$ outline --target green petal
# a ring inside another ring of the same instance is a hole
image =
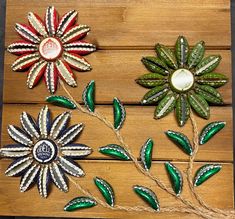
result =
[[[69,202],[64,208],[65,211],[72,211],[85,208],[90,208],[96,206],[97,204],[95,200],[89,197],[78,197],[74,199]]]
[[[154,73],[147,73],[149,74],[145,74],[141,76],[137,79],[135,80],[136,82],[137,83],[142,86],[147,88],[151,88],[161,85],[165,84],[167,82],[167,78],[161,75],[162,74]]]
[[[187,97],[183,94],[181,95],[180,95],[176,102],[176,109],[175,109],[177,121],[180,127],[184,126],[189,117],[190,113],[190,106],[188,102]]]
[[[171,68],[176,69],[178,68],[178,64],[177,63],[176,58],[172,50],[171,49],[166,47],[166,46],[159,44],[157,44],[155,48],[158,56],[159,56],[161,60],[165,63]]]
[[[189,69],[190,69],[197,66],[199,64],[203,57],[205,52],[205,45],[204,41],[201,41],[197,43],[193,48],[189,55],[188,60],[188,65]]]
[[[142,161],[143,167],[147,170],[149,170],[151,166],[152,158],[152,154],[153,144],[154,144],[152,139],[149,138],[142,147],[140,153],[141,163]]]
[[[204,74],[196,78],[197,83],[204,85],[207,85],[217,88],[221,86],[222,86],[228,82],[228,78],[224,75],[219,73],[206,73],[208,74]]]
[[[159,119],[165,116],[171,112],[174,108],[176,103],[176,98],[175,94],[171,93],[166,96],[161,100],[156,108],[155,113],[155,118],[158,119]]]
[[[156,57],[152,57],[148,56],[149,57],[143,57],[141,60],[142,62],[148,70],[154,73],[158,73],[162,75],[167,75],[169,74],[169,70],[167,66],[163,61]]]
[[[74,102],[68,98],[64,96],[63,96],[51,95],[53,96],[48,96],[46,99],[46,101],[53,104],[58,106],[67,108],[72,109],[76,109],[76,106]]]
[[[91,81],[90,81],[84,90],[83,93],[82,97],[86,107],[90,112],[94,112],[95,108],[94,95],[95,97],[95,81],[93,80]]]
[[[219,55],[211,55],[207,57],[206,57],[197,65],[195,70],[196,70],[195,74],[197,75],[201,75],[203,74],[212,72],[219,64],[221,59],[221,56]]]
[[[221,170],[222,166],[219,164],[207,164],[199,168],[195,175],[194,182],[194,186],[198,186],[200,185],[217,173]]]
[[[114,98],[113,101],[113,106],[114,122],[114,128],[117,130],[119,130],[122,126],[125,120],[126,116],[126,112],[124,107],[120,100],[118,98]]]
[[[155,103],[162,99],[164,97],[165,97],[169,90],[168,86],[166,85],[162,86],[158,86],[154,88],[153,88],[145,94],[142,100],[141,101],[142,104],[148,104]]]
[[[223,104],[223,100],[221,95],[217,90],[210,86],[206,85],[196,85],[195,88],[195,92],[199,94],[201,96],[207,101],[214,104]]]
[[[209,119],[210,115],[210,111],[209,106],[205,99],[199,95],[191,92],[188,96],[188,99],[190,104],[197,114],[203,118],[208,119]]]
[[[187,62],[188,57],[189,53],[189,45],[187,39],[183,36],[179,36],[176,42],[175,48],[175,52],[177,60],[179,67],[184,67]]]

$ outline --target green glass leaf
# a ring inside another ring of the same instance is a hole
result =
[[[127,151],[122,147],[118,145],[114,144],[108,144],[110,145],[103,146],[99,148],[99,152],[106,155],[116,158],[120,159],[121,160],[131,160],[131,159]]]
[[[82,99],[83,97],[83,101],[86,107],[90,112],[94,112],[95,108],[94,95],[95,97],[95,81],[93,80],[91,81],[90,81],[86,87],[83,92]]]
[[[184,67],[187,62],[188,57],[189,53],[189,45],[187,39],[183,36],[179,36],[176,42],[175,48],[175,52],[177,60],[179,67]]]
[[[157,211],[160,211],[160,207],[159,202],[155,193],[150,189],[146,187],[138,185],[135,185],[133,188],[136,194],[138,195],[148,204],[154,209]]]
[[[160,44],[156,44],[155,48],[158,56],[159,56],[159,58],[171,68],[173,69],[177,69],[178,68],[178,64],[177,63],[176,58],[173,52],[170,48],[168,48],[165,46]]]
[[[166,132],[165,133],[171,141],[172,141],[182,150],[187,154],[190,155],[192,155],[193,151],[192,147],[189,140],[187,136],[182,133],[169,130]]]
[[[219,164],[207,164],[199,168],[195,175],[194,182],[194,186],[198,186],[200,185],[217,173],[221,170],[222,166]]]
[[[190,114],[190,106],[188,102],[187,97],[183,94],[181,94],[178,98],[176,102],[176,107],[175,109],[177,121],[180,127],[184,126],[188,119]]]
[[[165,116],[173,110],[176,103],[176,97],[174,93],[166,95],[162,100],[161,100],[156,108],[155,113],[154,119],[155,117],[155,119],[159,119]]]
[[[214,104],[223,104],[223,100],[221,95],[217,90],[210,86],[206,85],[198,85],[196,86],[195,87],[195,92],[197,93],[201,96],[207,101]]]
[[[75,103],[71,100],[68,98],[64,96],[51,95],[53,96],[48,96],[46,99],[46,101],[53,104],[58,106],[67,108],[71,109],[75,109],[77,108]]]
[[[160,100],[165,97],[169,90],[169,89],[168,85],[164,85],[162,86],[158,86],[154,88],[153,88],[149,91],[146,93],[141,101],[142,104],[150,104],[158,102]]]
[[[145,74],[141,76],[137,79],[135,80],[136,82],[137,83],[142,86],[147,88],[151,88],[161,85],[165,84],[167,82],[167,78],[161,75],[162,74],[154,73],[147,73],[149,74]]]
[[[113,189],[109,183],[103,179],[96,177],[94,178],[94,182],[105,199],[108,204],[113,207],[115,203],[115,198]]]
[[[117,130],[119,130],[122,126],[124,122],[126,117],[126,113],[125,109],[123,105],[119,99],[115,97],[113,100],[113,105],[114,121],[114,128]]]
[[[178,195],[182,192],[183,183],[183,179],[182,176],[180,172],[174,165],[169,162],[166,162],[165,165],[167,171],[171,182],[172,186],[173,189],[177,196]]]
[[[148,70],[154,73],[158,73],[162,75],[167,75],[169,74],[169,70],[167,66],[163,61],[156,57],[152,57],[148,56],[149,57],[143,57],[141,60],[142,62]]]
[[[149,138],[142,147],[140,152],[140,156],[143,167],[147,170],[149,170],[151,166],[152,158],[152,154],[153,146],[154,144],[152,139],[150,138]]]
[[[221,121],[214,121],[216,122],[212,122],[206,125],[202,130],[199,136],[199,144],[202,145],[209,141],[212,137],[225,127],[226,123],[227,122]]]
[[[219,65],[221,58],[221,56],[219,55],[211,55],[207,57],[206,57],[197,65],[195,71],[196,69],[195,73],[196,75],[200,75],[211,72]]]
[[[198,83],[204,85],[208,85],[216,88],[220,87],[224,85],[228,82],[228,78],[224,75],[219,73],[207,73],[202,75],[198,77],[196,77],[197,84]]]
[[[204,41],[201,41],[197,43],[193,48],[189,55],[188,60],[188,68],[190,69],[197,66],[199,64],[203,57],[205,52],[205,45]]]
[[[89,197],[82,197],[84,196],[75,198],[69,202],[69,203],[65,205],[64,210],[65,211],[74,211],[80,209],[86,208],[90,208],[96,206],[97,204],[97,202],[93,199]]]
[[[194,93],[189,93],[188,98],[190,104],[197,114],[203,118],[208,119],[209,119],[210,115],[210,111],[209,106],[205,99],[199,95]]]

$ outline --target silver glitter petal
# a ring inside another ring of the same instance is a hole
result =
[[[41,138],[47,138],[50,126],[50,112],[47,106],[44,106],[41,110],[38,116],[38,121],[37,121],[41,136]]]
[[[60,136],[60,135],[65,129],[66,128],[71,116],[71,113],[69,112],[65,112],[61,114],[56,117],[53,122],[52,125],[50,132],[50,137],[53,139],[58,139],[56,138]]]
[[[59,164],[62,169],[69,174],[73,176],[80,177],[85,175],[84,171],[81,168],[76,162],[71,159],[64,157],[58,157]]]
[[[31,148],[29,147],[18,144],[14,144],[12,145],[7,145],[1,148],[0,151],[0,155],[5,157],[12,158],[16,158],[23,157],[31,153]]]
[[[42,166],[39,173],[38,180],[37,184],[39,193],[42,197],[47,198],[49,191],[49,186],[51,181],[50,180],[50,174],[48,165],[43,165],[45,166]]]
[[[70,157],[75,159],[76,158],[80,158],[88,155],[92,153],[92,149],[89,147],[83,144],[73,144],[69,145],[63,146],[60,148],[62,154],[67,157]]]
[[[75,139],[83,129],[83,127],[84,127],[82,123],[78,124],[77,124],[70,127],[64,131],[64,132],[58,140],[57,142],[63,146],[75,140]]]

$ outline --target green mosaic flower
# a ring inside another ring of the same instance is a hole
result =
[[[202,41],[198,42],[190,51],[188,42],[184,36],[179,36],[176,42],[174,51],[163,45],[157,44],[155,48],[158,57],[151,56],[143,57],[141,60],[145,66],[152,73],[145,74],[136,79],[136,82],[140,85],[147,88],[152,88],[144,96],[141,102],[143,104],[149,104],[158,103],[154,114],[154,118],[159,119],[165,116],[175,108],[176,117],[179,125],[183,127],[189,117],[191,107],[201,118],[209,119],[210,113],[210,109],[208,103],[211,104],[221,105],[223,102],[221,94],[215,89],[227,83],[228,79],[224,74],[212,72],[219,64],[221,59],[221,55],[211,55],[204,57],[205,49],[205,43]]]

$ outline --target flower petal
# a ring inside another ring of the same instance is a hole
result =
[[[20,190],[21,192],[25,192],[30,186],[31,185],[34,183],[34,179],[36,178],[37,174],[40,169],[40,165],[36,164],[35,164],[29,168],[22,177],[21,179],[20,186]]]
[[[24,158],[20,158],[15,160],[10,164],[5,172],[6,175],[9,176],[17,176],[22,175],[23,172],[33,163],[33,159],[30,157],[22,157]]]
[[[31,148],[29,147],[18,144],[14,144],[12,145],[8,145],[4,146],[1,148],[0,149],[0,155],[4,157],[13,158],[23,157],[31,153]]]
[[[64,15],[62,17],[59,22],[57,32],[56,36],[61,37],[68,28],[72,26],[75,22],[77,18],[77,13],[78,15],[77,11],[73,10],[72,10],[68,12]]]
[[[42,166],[39,173],[38,180],[37,184],[39,193],[42,197],[47,198],[49,191],[49,186],[51,181],[50,180],[50,174],[48,165],[44,165],[46,166]]]
[[[40,132],[41,138],[47,138],[49,132],[50,126],[50,112],[47,106],[44,106],[41,110],[38,116],[37,124],[39,128]]]
[[[54,36],[56,32],[58,24],[58,14],[54,6],[49,6],[46,11],[45,18],[45,23],[47,31],[50,36]]]
[[[64,174],[62,169],[54,162],[50,165],[50,173],[52,177],[54,183],[60,190],[64,192],[68,192],[67,178],[66,178],[65,174]]]
[[[62,146],[60,149],[62,154],[67,157],[70,157],[74,159],[83,157],[88,155],[92,153],[92,149],[86,145],[82,144],[72,144],[70,145]]]
[[[70,142],[74,141],[74,140],[79,134],[83,129],[83,127],[84,127],[82,123],[78,124],[77,124],[70,127],[64,131],[64,132],[58,140],[57,142],[63,146],[70,143]]]
[[[69,158],[62,157],[58,157],[60,167],[66,172],[71,175],[73,176],[80,177],[85,175],[84,171],[81,168],[76,162]]]
[[[22,130],[18,127],[13,125],[9,125],[7,130],[9,135],[12,139],[18,143],[22,144],[26,146],[30,146],[34,143],[33,142],[28,134],[27,134]]]
[[[28,73],[27,84],[28,88],[30,88],[30,89],[37,85],[42,76],[45,71],[46,65],[47,63],[43,60],[39,62],[34,64],[30,69]]]
[[[27,54],[35,52],[38,50],[36,45],[26,41],[22,40],[18,41],[17,41],[9,45],[7,49],[8,51],[9,52],[16,55],[22,55],[27,53]]]
[[[177,121],[180,127],[184,126],[188,119],[190,114],[190,106],[188,102],[187,97],[183,94],[181,94],[178,98],[176,102],[176,106],[175,110]]]
[[[176,42],[175,47],[175,53],[176,57],[179,67],[185,67],[185,65],[187,62],[188,57],[189,53],[189,45],[187,39],[183,36],[179,36]]]
[[[28,15],[28,19],[29,23],[34,30],[42,36],[45,37],[49,36],[48,35],[46,31],[45,25],[44,24],[40,17],[36,14],[32,12],[29,12]]]
[[[217,88],[222,86],[228,82],[228,78],[224,75],[219,73],[209,73],[205,74],[201,75],[203,76],[197,77],[196,78],[197,83],[204,85],[207,85]]]
[[[31,54],[25,54],[16,59],[14,63],[13,62],[12,67],[13,71],[22,71],[29,68],[31,66],[35,63],[40,59],[40,57],[39,53],[35,53]]]
[[[21,124],[25,131],[32,137],[36,137],[37,139],[41,136],[39,134],[38,127],[36,125],[36,123],[34,119],[29,114],[25,112],[23,112],[20,117]]]
[[[66,62],[70,65],[70,67],[79,71],[88,71],[92,69],[90,64],[87,61],[87,60],[80,56],[76,54],[65,52],[64,51],[63,57]]]
[[[53,62],[48,62],[47,65],[44,76],[44,80],[46,84],[47,88],[52,95],[56,90],[57,88],[58,78],[58,73]]]
[[[76,25],[68,29],[61,38],[62,42],[64,43],[68,43],[72,42],[76,40],[78,40],[86,36],[89,31],[90,31],[90,27],[87,25],[83,25],[79,24],[81,25]]]
[[[81,55],[86,55],[90,53],[95,51],[96,50],[96,46],[92,44],[85,41],[77,41],[67,44],[64,45],[64,50],[68,52],[75,53]]]
[[[40,39],[36,34],[33,28],[31,28],[31,27],[24,24],[22,24],[16,23],[15,28],[15,29],[22,38],[33,43],[38,44],[40,41]]]
[[[67,63],[61,60],[57,60],[55,64],[56,64],[56,67],[58,71],[60,77],[69,85],[76,88],[77,84],[75,80],[74,75],[71,69]]]
[[[71,116],[70,112],[65,112],[61,114],[56,117],[53,122],[51,128],[50,133],[50,137],[55,140],[56,139],[57,139],[65,129],[67,126]]]

